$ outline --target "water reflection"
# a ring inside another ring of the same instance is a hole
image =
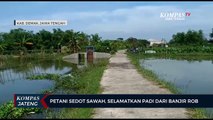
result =
[[[29,77],[33,75],[50,74],[64,74],[69,73],[73,70],[77,69],[77,66],[73,64],[60,60],[52,60],[44,59],[40,60],[22,59],[7,59],[9,60],[1,61],[0,74],[0,104],[1,104],[8,101],[13,99],[13,94],[30,94],[39,93],[43,90],[48,89],[54,86],[54,82],[49,80],[28,80],[27,77]]]
[[[151,59],[146,59],[140,60],[141,66],[142,66],[150,70],[151,70],[158,75],[158,77],[164,80],[172,83],[184,94],[213,94],[213,62],[210,60],[185,60],[165,59],[159,59],[149,58]],[[209,113],[213,114],[213,112],[209,112],[213,110],[213,109],[208,109],[209,115],[211,114]]]

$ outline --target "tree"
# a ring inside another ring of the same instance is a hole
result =
[[[150,43],[148,40],[144,39],[138,39],[137,43],[138,41],[138,46],[143,47],[147,47]]]
[[[0,33],[0,52],[3,52],[5,48],[5,44],[3,44],[3,33]]]
[[[78,35],[78,44],[81,51],[83,51],[87,48],[86,47],[89,43],[89,35],[86,34],[82,32],[81,31]]]
[[[21,51],[20,52],[20,54],[23,54],[23,51],[27,50],[27,48],[25,46],[27,42],[32,41],[33,33],[33,31],[27,31],[21,28],[17,28],[19,29],[14,29],[10,30],[10,32],[9,33],[4,35],[4,40],[7,41],[8,45],[8,47],[13,47],[13,49]]]
[[[212,40],[213,38],[213,27],[212,29],[212,33],[209,34],[211,35],[209,35]]]
[[[53,42],[52,35],[53,37],[52,33],[43,29],[41,30],[34,36],[35,40],[33,42],[35,46],[35,48],[42,49],[47,48],[45,49],[50,49],[51,47],[52,45],[53,47]]]
[[[57,28],[59,29],[53,29],[53,37],[52,35],[53,39],[53,42],[52,40],[53,45],[51,46],[55,49],[59,49],[57,50],[59,51],[61,44],[64,38],[64,33],[61,29]]]
[[[6,44],[4,44],[4,43],[0,41],[0,53],[1,53],[5,50],[6,46]]]
[[[74,40],[73,38],[74,43],[73,41],[74,45],[73,43],[74,50],[74,53],[79,51],[81,49],[80,46],[80,42],[79,42],[82,37],[80,36],[80,32],[74,32],[74,38],[73,36]]]
[[[172,40],[168,43],[172,44],[179,45],[202,45],[206,43],[206,39],[204,37],[203,32],[202,30],[196,31],[192,30],[188,30],[187,33],[181,32],[178,33],[173,35],[172,38]]]
[[[172,36],[172,40],[169,42],[172,44],[176,44],[181,45],[185,44],[185,40],[184,42],[185,38],[185,33],[183,32],[179,33],[178,33]]]
[[[17,51],[18,50],[22,52],[23,50],[44,49],[58,49],[62,47],[63,46],[69,49],[71,53],[75,53],[80,51],[84,51],[86,46],[91,45],[92,45],[96,48],[101,52],[107,52],[116,51],[117,49],[124,48],[126,43],[126,41],[122,41],[121,38],[118,40],[116,40],[102,41],[102,38],[97,34],[95,34],[89,35],[83,32],[76,32],[72,30],[68,30],[64,31],[58,28],[59,29],[53,29],[53,31],[51,32],[43,29],[36,33],[33,33],[33,31],[28,31],[21,28],[17,28],[19,29],[13,29],[9,31],[11,32],[5,33],[0,33],[0,50],[13,50]]]
[[[117,40],[123,40],[123,38],[117,38]]]
[[[75,53],[79,51],[80,49],[79,43],[78,39],[82,39],[79,37],[80,32],[75,32],[72,30],[66,30],[65,33],[65,38],[68,39],[69,49],[70,47],[71,52]]]
[[[213,33],[210,33],[210,38],[213,38]]]
[[[74,44],[74,39],[73,41],[74,37],[73,38],[74,34],[74,31],[72,30],[66,30],[65,33],[64,42],[65,40],[68,44],[68,46],[71,52],[74,52],[73,46]]]
[[[135,38],[131,37],[127,39],[127,42],[129,46],[129,48],[134,48],[138,47],[137,38]]]
[[[91,37],[91,45],[95,46],[96,45],[100,42],[102,38],[96,33],[97,34],[92,34]]]

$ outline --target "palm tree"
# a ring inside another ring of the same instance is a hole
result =
[[[22,39],[20,41],[20,47],[22,47],[30,40],[32,39],[30,38],[26,38],[26,35],[24,35]]]
[[[17,46],[13,46],[15,47],[19,47],[14,49],[18,49],[22,51],[19,51],[22,53],[24,48],[25,49],[26,49],[24,45],[30,40],[32,39],[33,35],[33,31],[27,31],[21,28],[17,28],[19,29],[12,29],[9,34],[6,35],[7,40],[8,39],[7,41],[10,41],[10,44],[11,42],[16,44],[12,44],[11,45],[12,48],[12,45],[19,45]]]
[[[78,52],[80,49],[79,42],[80,36],[80,32],[74,32],[73,40],[71,41],[73,41],[72,44],[73,42],[72,46],[73,44],[74,53]]]
[[[68,30],[64,32],[66,33],[65,38],[66,39],[68,39],[68,42],[71,52],[74,53],[78,52],[80,49],[79,43],[80,45],[79,39],[81,39],[80,32],[75,32],[72,30]]]
[[[94,45],[95,45],[101,41],[101,36],[100,38],[98,34],[92,34],[91,37],[91,44]]]
[[[73,30],[66,30],[65,33],[64,41],[67,41],[68,43],[68,45],[70,49],[71,53],[73,53],[73,50],[74,52],[72,45],[73,47],[74,42],[73,44],[73,34],[74,34]]]
[[[58,49],[59,52],[59,47],[61,44],[64,38],[64,31],[63,31],[60,29],[53,29],[53,32],[54,44],[55,42],[54,47]]]
[[[83,48],[84,50],[86,45],[87,46],[88,45],[89,37],[88,35],[82,32],[80,33],[79,33],[77,38],[78,46],[78,47],[81,52]]]

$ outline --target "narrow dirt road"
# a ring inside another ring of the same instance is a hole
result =
[[[131,64],[129,59],[127,57],[124,50],[116,52],[116,55],[110,58],[110,62],[107,69],[104,72],[101,82],[101,87],[103,90],[102,94],[171,94],[167,89],[163,88],[161,88],[157,85],[151,81],[144,79],[141,74],[138,73],[135,67]],[[186,109],[182,108],[96,108],[95,111],[93,118],[188,118],[187,112]]]

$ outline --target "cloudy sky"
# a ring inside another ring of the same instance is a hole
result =
[[[115,39],[119,37],[127,38],[129,37],[133,37],[149,39],[160,39],[164,38],[168,41],[171,39],[173,34],[179,32],[185,32],[190,29],[195,30],[202,29],[204,33],[205,37],[209,38],[208,34],[212,31],[213,25],[213,2],[0,2],[0,32],[7,32],[11,29],[20,28],[20,26],[14,26],[13,23],[14,20],[68,20],[68,26],[59,26],[62,30],[73,29],[76,31],[82,31],[91,34],[98,33],[104,39]],[[163,12],[189,12],[192,14],[183,21],[167,21],[159,16]],[[55,27],[27,26],[21,28],[32,30],[36,32],[42,29],[51,30]]]

